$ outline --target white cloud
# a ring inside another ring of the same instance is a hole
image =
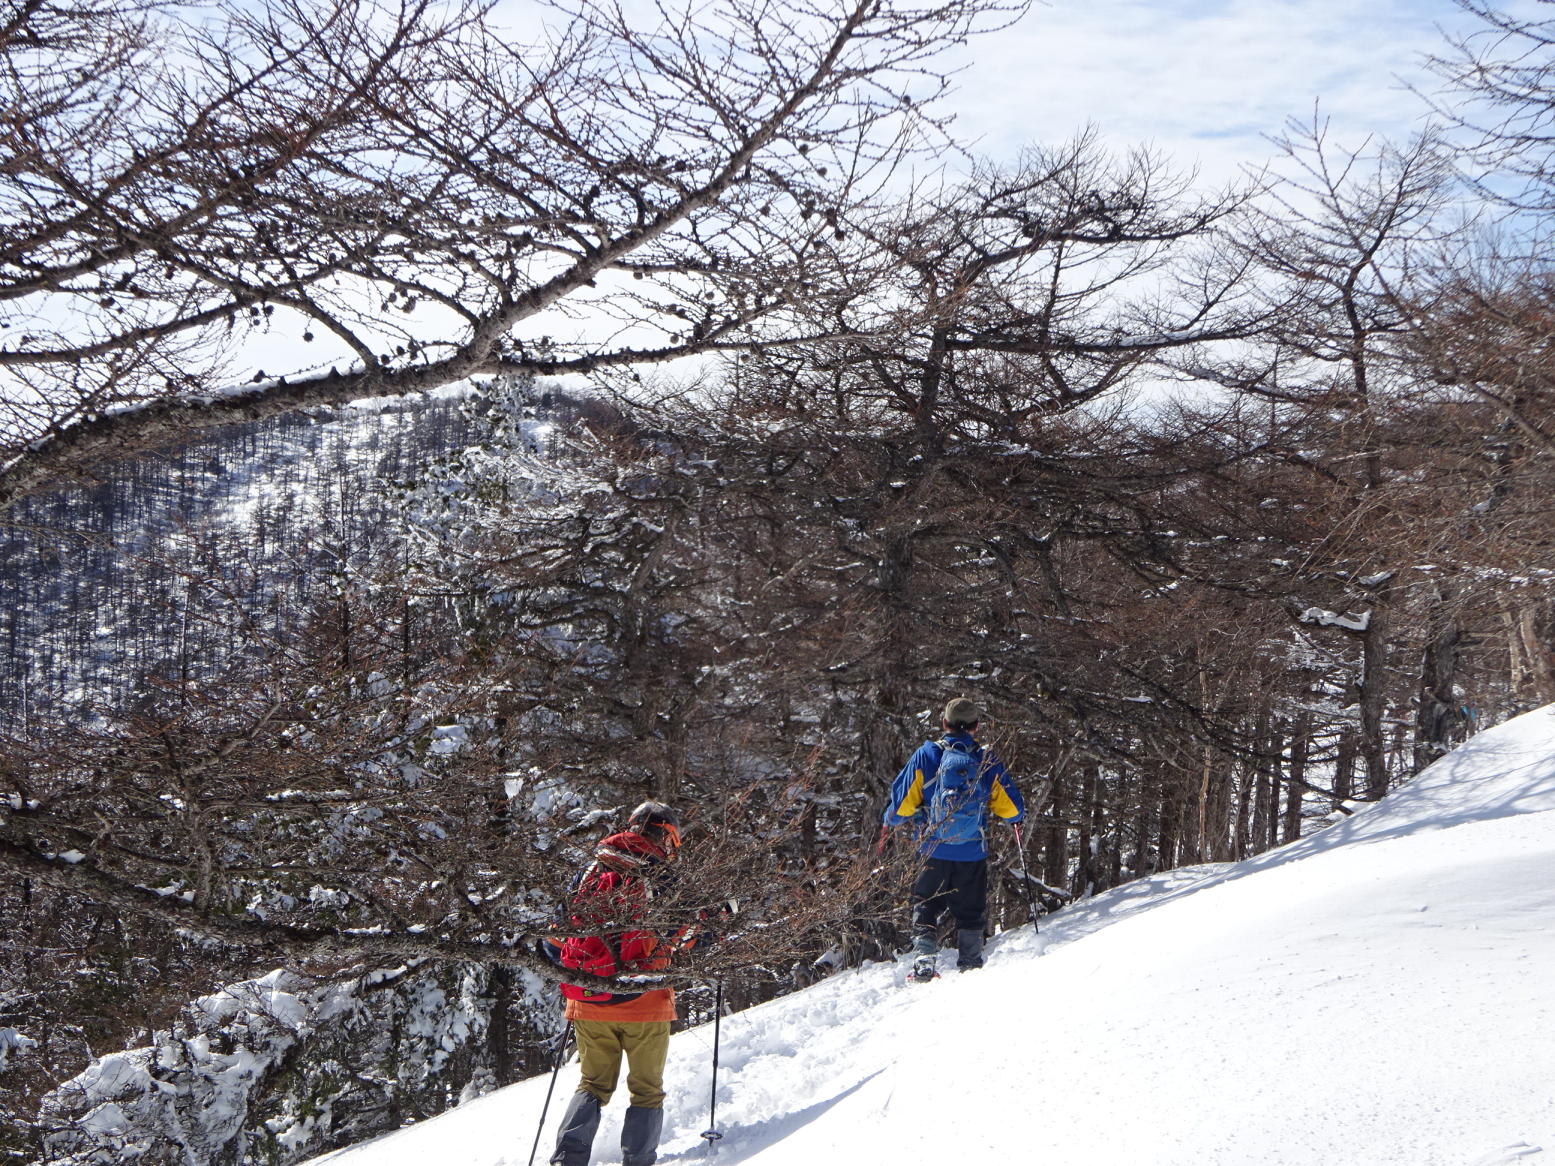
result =
[[[954,100],[961,135],[979,139],[979,152],[1007,158],[1028,142],[1057,144],[1092,122],[1117,147],[1150,142],[1183,168],[1198,164],[1209,181],[1233,179],[1242,165],[1259,165],[1273,154],[1267,140],[1290,118],[1310,119],[1316,100],[1341,140],[1354,143],[1369,134],[1401,139],[1420,127],[1426,106],[1406,85],[1431,83],[1422,57],[1446,49],[1441,28],[1464,31],[1473,24],[1451,0],[1210,0],[1050,0],[1035,7],[1011,30],[970,42]]]

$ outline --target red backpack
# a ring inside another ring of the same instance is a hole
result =
[[[625,832],[605,838],[596,852],[595,860],[580,875],[566,915],[569,929],[579,932],[561,942],[559,960],[564,967],[599,976],[658,970],[669,964],[666,954],[656,954],[661,946],[657,936],[648,930],[630,929],[601,934],[596,929],[640,917],[652,895],[650,883],[633,872],[662,858],[664,852],[640,834]],[[621,1003],[641,995],[591,991],[565,983],[560,990],[567,999],[595,1003]]]

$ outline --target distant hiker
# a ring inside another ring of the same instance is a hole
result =
[[[675,1006],[673,989],[660,988],[629,994],[591,991],[563,984],[566,1018],[572,1022],[581,1066],[581,1082],[565,1114],[551,1162],[555,1166],[587,1166],[602,1109],[616,1089],[623,1055],[627,1061],[630,1102],[622,1126],[622,1166],[651,1166],[656,1160],[665,1096],[663,1076]],[[587,933],[606,922],[616,926],[644,914],[657,882],[661,891],[680,844],[680,817],[669,805],[650,801],[635,808],[624,830],[606,837],[575,882],[567,922],[581,934],[545,940],[546,955],[565,968],[601,976],[657,972],[668,966],[675,951],[693,947],[696,937],[689,926],[666,936],[644,928]]]
[[[990,813],[1012,824],[1024,817],[1024,800],[1000,760],[973,739],[982,715],[975,701],[960,696],[948,702],[942,717],[943,738],[920,745],[894,781],[884,820],[887,826],[914,823],[920,852],[927,859],[913,886],[914,979],[929,980],[936,974],[939,917],[948,909],[957,926],[957,966],[963,971],[982,967],[987,893],[986,825]]]

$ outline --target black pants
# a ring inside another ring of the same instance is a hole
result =
[[[985,926],[987,895],[987,859],[967,861],[929,858],[926,862],[912,888],[914,932],[920,936],[937,932],[939,918],[948,909],[953,916],[958,931],[974,930],[981,932]]]

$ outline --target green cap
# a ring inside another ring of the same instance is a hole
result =
[[[958,697],[951,700],[945,707],[943,719],[946,724],[976,725],[982,720],[981,711],[976,703],[967,697]]]

